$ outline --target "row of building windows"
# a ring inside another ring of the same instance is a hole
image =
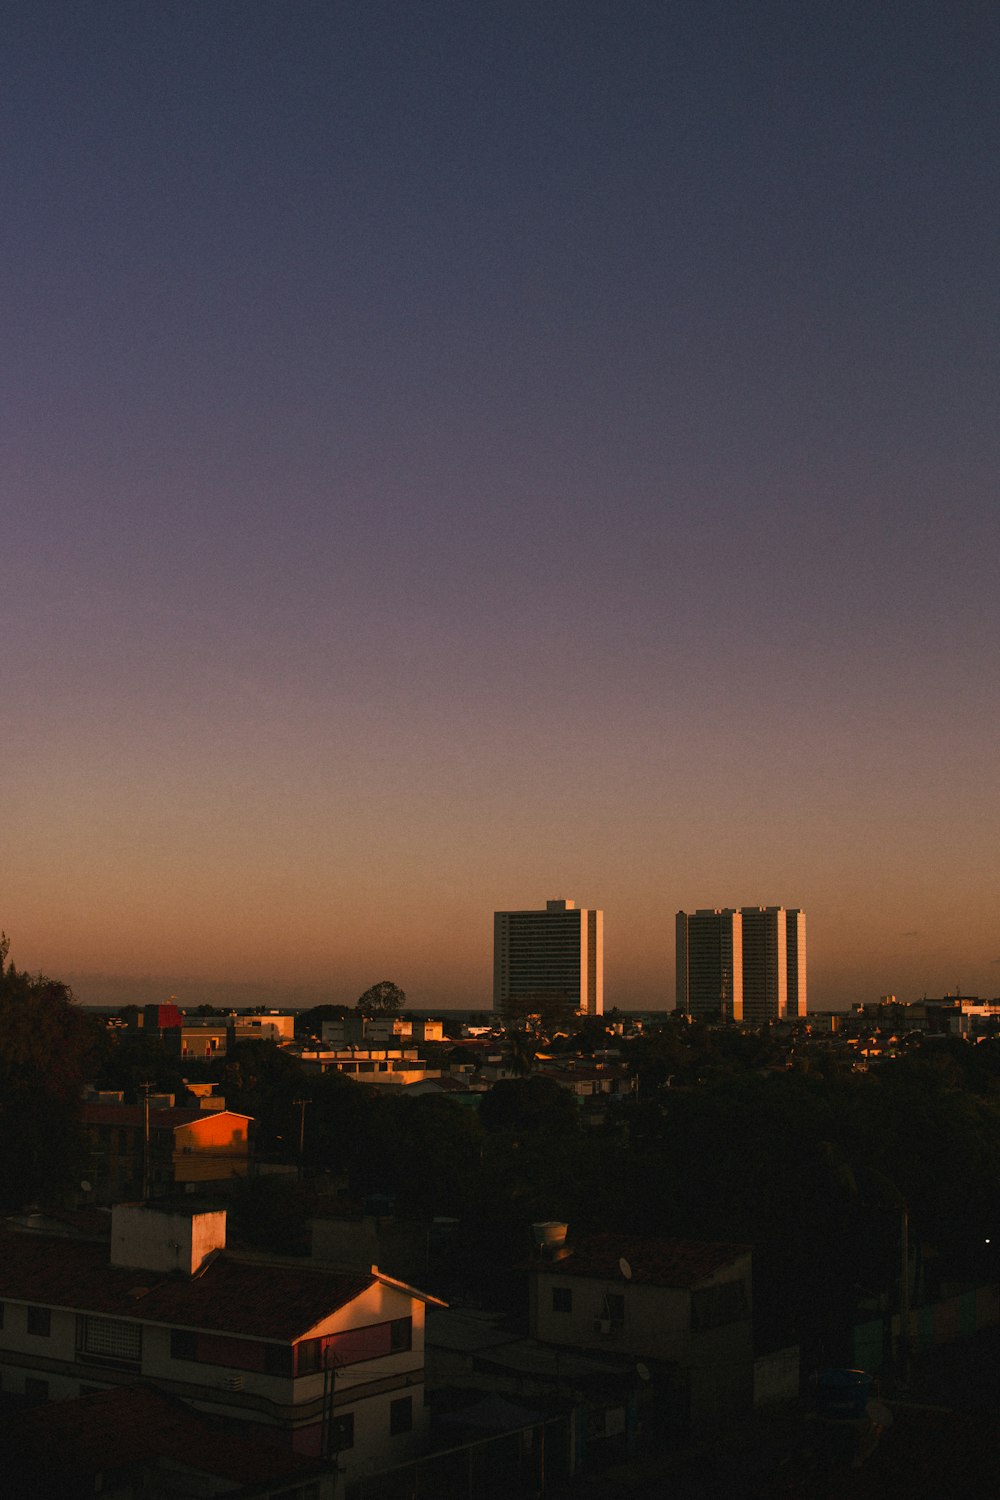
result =
[[[408,1317],[346,1331],[323,1339],[306,1340],[292,1346],[185,1330],[170,1330],[170,1352],[173,1359],[251,1371],[287,1378],[318,1373],[328,1364],[333,1368],[408,1351],[412,1348],[412,1319]],[[142,1362],[142,1324],[79,1314],[76,1320],[76,1350],[83,1358],[118,1365],[134,1365]],[[51,1336],[51,1309],[38,1306],[25,1307],[25,1329],[29,1335],[46,1338]],[[4,1326],[5,1305],[0,1302],[0,1329]]]
[[[413,1429],[413,1406],[412,1397],[406,1396],[394,1400],[390,1403],[389,1414],[389,1436],[396,1436],[408,1433]],[[334,1417],[332,1432],[332,1447],[334,1452],[340,1453],[354,1447],[354,1413],[345,1413]]]
[[[322,1338],[303,1340],[294,1346],[269,1343],[186,1330],[172,1330],[171,1335],[171,1357],[178,1360],[262,1373],[283,1378],[291,1378],[319,1373],[328,1364],[332,1369],[411,1350],[412,1346],[412,1318],[406,1317],[381,1324],[369,1325]]]
[[[603,1299],[599,1312],[600,1317],[609,1319],[613,1323],[620,1324],[624,1322],[625,1312],[625,1298],[623,1293],[608,1293]],[[552,1312],[570,1314],[573,1310],[573,1289],[569,1287],[552,1287]]]
[[[694,1291],[691,1301],[691,1328],[696,1331],[705,1331],[745,1319],[749,1316],[749,1301],[745,1281],[741,1280]],[[598,1316],[611,1320],[612,1325],[624,1323],[625,1309],[625,1294],[609,1293],[604,1297]],[[554,1286],[551,1290],[551,1309],[553,1313],[573,1314],[573,1288]]]

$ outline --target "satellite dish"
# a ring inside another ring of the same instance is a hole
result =
[[[651,1378],[651,1373],[648,1367],[645,1363],[640,1361],[636,1364],[635,1369],[636,1373],[641,1380],[648,1382]]]
[[[625,1280],[632,1280],[632,1269],[630,1264],[626,1258],[621,1257],[618,1262],[620,1273]]]
[[[88,1193],[92,1191],[92,1186],[90,1182],[84,1179],[80,1184],[81,1191]]]

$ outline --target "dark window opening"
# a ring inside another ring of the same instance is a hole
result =
[[[331,1432],[333,1453],[339,1453],[354,1447],[354,1417],[353,1412],[333,1417]]]
[[[43,1337],[49,1337],[51,1332],[51,1312],[49,1308],[35,1307],[27,1307],[27,1332],[32,1335]]]
[[[412,1348],[412,1318],[406,1317],[394,1320],[390,1324],[390,1351],[394,1353],[408,1351]]]
[[[175,1359],[193,1361],[197,1360],[197,1335],[193,1332],[181,1330],[171,1330],[170,1347],[171,1358]]]
[[[610,1319],[612,1323],[620,1325],[624,1323],[625,1315],[625,1294],[613,1293],[607,1296],[605,1300],[605,1311],[604,1315]]]
[[[390,1435],[397,1435],[410,1432],[413,1425],[412,1398],[408,1396],[390,1402]]]
[[[567,1287],[552,1287],[552,1312],[557,1313],[572,1313],[572,1289]]]

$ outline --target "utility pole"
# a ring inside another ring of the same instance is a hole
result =
[[[901,1256],[900,1303],[900,1327],[898,1357],[900,1383],[904,1389],[908,1386],[910,1377],[910,1296],[909,1273],[908,1212],[905,1205],[900,1209],[900,1252]]]
[[[142,1161],[142,1201],[147,1202],[150,1196],[151,1163],[150,1158],[150,1111],[149,1098],[151,1086],[151,1081],[143,1081],[140,1085],[143,1092],[143,1138]]]
[[[300,1182],[304,1174],[304,1143],[305,1109],[310,1100],[305,1098],[298,1098],[291,1102],[298,1107],[300,1112],[298,1154],[298,1175]]]

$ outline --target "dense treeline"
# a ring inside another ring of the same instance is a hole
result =
[[[79,1101],[83,1082],[99,1070],[108,1044],[104,1025],[77,1008],[67,987],[42,975],[33,976],[8,962],[9,939],[0,933],[0,1144],[0,1207],[11,1208],[58,1192],[78,1176],[83,1158],[79,1124]]]

